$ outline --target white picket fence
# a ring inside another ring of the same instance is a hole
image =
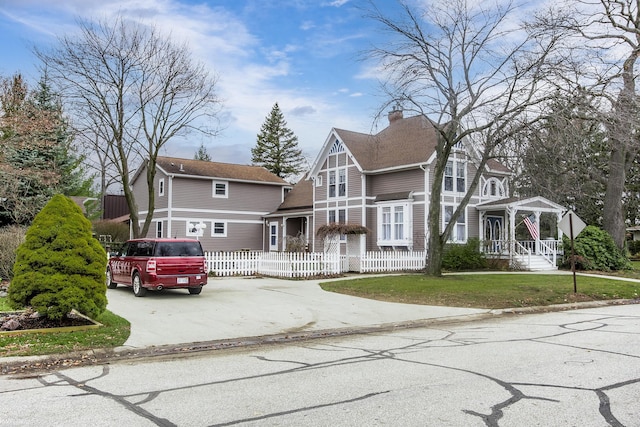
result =
[[[397,271],[420,270],[425,268],[426,262],[426,251],[371,251],[364,254],[360,260],[360,272],[380,272]]]
[[[219,277],[232,276],[246,276],[258,274],[269,276],[295,278],[335,275],[349,270],[349,263],[346,256],[317,252],[312,253],[294,252],[278,252],[241,251],[237,252],[209,252],[205,253],[209,272]],[[359,272],[382,272],[420,270],[425,266],[425,252],[391,252],[374,251],[366,253],[359,257]]]

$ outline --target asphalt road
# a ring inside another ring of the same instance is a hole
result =
[[[640,426],[640,305],[636,304],[537,314],[518,314],[465,322],[440,322],[431,326],[329,338],[269,346],[253,346],[235,350],[204,352],[195,357],[139,359],[98,366],[88,366],[23,377],[0,377],[0,426],[116,426],[383,426]]]

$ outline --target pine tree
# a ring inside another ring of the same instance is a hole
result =
[[[257,142],[255,147],[251,149],[253,163],[264,167],[276,175],[282,178],[292,177],[303,171],[303,167],[305,160],[302,154],[302,150],[298,149],[298,138],[288,127],[283,115],[277,103],[275,103],[270,113],[265,120],[257,137]]]
[[[203,143],[202,142],[198,150],[194,156],[194,160],[210,161],[212,160]]]
[[[77,155],[73,143],[73,137],[57,96],[51,91],[46,75],[41,79],[36,90],[30,91],[19,73],[10,79],[3,79],[0,94],[0,101],[3,114],[0,115],[0,186],[0,225],[10,223],[27,225],[54,194],[61,193],[67,195],[90,195],[92,180],[85,177],[85,172],[81,165],[83,158]]]

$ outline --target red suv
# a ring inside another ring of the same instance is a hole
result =
[[[133,287],[134,296],[143,297],[148,289],[155,290],[161,290],[165,288],[187,288],[190,294],[200,294],[203,286],[207,284],[207,271],[206,262],[200,242],[192,239],[134,239],[126,242],[121,251],[111,256],[108,262],[106,277],[107,287],[111,289],[116,288],[120,284]]]

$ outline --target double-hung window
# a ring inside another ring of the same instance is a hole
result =
[[[346,197],[346,168],[339,168],[335,169],[329,170],[328,175],[329,179],[328,192],[328,198],[342,197]]]
[[[330,170],[328,176],[329,174],[328,198],[329,197],[331,198],[336,197],[336,171],[334,170]]]
[[[466,192],[466,164],[464,161],[456,160],[449,160],[445,166],[444,179],[444,191],[462,193]]]
[[[453,228],[449,237],[449,241],[458,242],[466,242],[467,238],[466,233],[467,226],[466,221],[466,213],[464,209],[458,218],[457,218],[455,226]],[[452,218],[455,210],[455,206],[449,205],[444,206],[444,224],[445,228],[448,225]]]
[[[346,210],[344,209],[333,209],[328,211],[328,223],[336,223],[345,224],[346,222]],[[341,235],[339,240],[346,240],[346,235]]]

